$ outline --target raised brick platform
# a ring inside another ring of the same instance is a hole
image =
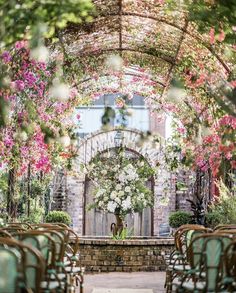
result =
[[[113,240],[109,238],[81,238],[80,243],[81,265],[85,267],[87,272],[126,272],[149,271],[161,271],[165,269],[164,262],[162,258],[163,251],[167,254],[173,250],[174,242],[172,238],[163,238],[133,239],[121,241]]]

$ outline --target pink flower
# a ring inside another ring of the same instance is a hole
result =
[[[222,126],[230,126],[234,129],[236,129],[236,118],[230,115],[226,115],[222,117],[219,121],[219,125]]]
[[[233,155],[232,154],[231,152],[227,152],[225,155],[226,159],[229,160],[231,159]]]
[[[230,162],[232,168],[235,169],[236,169],[236,160],[234,160]]]
[[[211,135],[205,136],[203,140],[204,144],[216,144],[220,143],[220,137],[216,134]]]
[[[100,98],[101,94],[99,93],[95,93],[94,95],[93,93],[92,99],[94,100],[98,100]]]
[[[225,38],[225,34],[223,30],[221,30],[219,36],[218,35],[218,40],[219,42],[223,42]]]
[[[41,156],[37,162],[36,162],[35,166],[37,170],[40,170],[45,172],[45,173],[49,172],[50,168],[51,168],[50,161],[48,157],[44,155],[41,155]]]
[[[133,95],[132,93],[128,93],[127,96],[127,97],[130,101],[131,99],[132,101]]]
[[[178,127],[177,130],[180,134],[184,134],[186,130],[184,130],[186,129],[182,127]]]
[[[125,103],[123,99],[117,99],[116,101],[116,105],[119,109],[120,108],[124,107]]]
[[[76,97],[77,95],[78,97],[78,92],[76,88],[72,88],[70,91],[70,98],[72,99]]]
[[[9,52],[7,51],[6,51],[2,53],[1,58],[3,59],[4,63],[9,63],[12,59],[12,58]]]
[[[11,137],[7,136],[6,137],[3,142],[4,142],[4,145],[9,148],[11,149],[13,147],[14,143],[13,139]]]
[[[25,83],[21,80],[16,80],[15,83],[15,88],[20,91],[23,91],[25,87]]]
[[[30,72],[25,72],[24,74],[24,78],[25,78],[29,87],[33,87],[35,83],[37,80],[37,79],[34,73]]]
[[[26,42],[28,41],[17,41],[15,44],[15,48],[18,50],[23,49],[21,48],[26,48],[28,43]]]
[[[233,86],[232,87],[236,88],[236,80],[232,81],[229,83]]]

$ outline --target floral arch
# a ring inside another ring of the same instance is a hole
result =
[[[143,96],[149,109],[162,117],[169,113],[177,120],[177,127],[183,147],[182,153],[193,166],[205,170],[210,167],[216,177],[220,168],[221,160],[228,160],[235,169],[235,145],[233,141],[229,146],[224,134],[229,125],[233,133],[235,126],[235,106],[232,97],[226,98],[222,93],[227,87],[233,90],[234,84],[229,82],[233,71],[233,57],[223,53],[231,47],[222,43],[224,36],[223,32],[217,36],[209,29],[209,35],[199,34],[195,26],[189,19],[188,14],[183,5],[179,4],[175,10],[170,11],[164,1],[150,1],[142,0],[138,1],[122,0],[111,1],[107,0],[94,1],[96,12],[92,22],[82,25],[71,25],[58,33],[59,42],[53,45],[55,58],[60,59],[60,53],[63,53],[64,74],[77,89],[83,103],[91,103],[102,95],[112,93],[119,93],[117,104],[125,105],[125,99],[131,99],[136,94]],[[81,153],[88,158],[87,152],[82,149]],[[220,109],[226,110],[230,115],[226,115]],[[216,141],[220,142],[217,147]]]
[[[183,6],[179,5],[175,11],[167,13],[167,4],[162,4],[162,1],[136,1],[122,0],[112,1],[104,0],[102,1],[93,1],[97,11],[92,22],[84,25],[72,25],[59,35],[61,47],[57,46],[56,52],[61,49],[67,55],[68,69],[74,71],[72,78],[77,84],[84,96],[89,95],[93,97],[100,92],[106,90],[111,92],[116,91],[116,79],[119,79],[119,89],[123,88],[124,93],[128,90],[124,81],[128,77],[132,76],[132,83],[142,82],[143,88],[137,90],[154,100],[154,104],[162,102],[174,73],[177,73],[185,79],[195,77],[202,86],[206,79],[206,75],[209,70],[214,71],[218,78],[228,76],[232,70],[231,60],[226,60],[222,53],[225,48],[220,43],[216,45],[211,43],[208,35],[200,35],[188,19],[188,15]],[[123,66],[117,69],[104,67],[108,55],[115,55],[122,56]],[[152,85],[152,93],[146,89]]]
[[[167,115],[172,115],[177,122],[177,127],[181,132],[185,154],[194,152],[193,159],[197,167],[202,167],[203,158],[196,158],[196,154],[206,152],[207,161],[212,151],[207,150],[199,151],[199,147],[204,149],[204,137],[223,132],[219,129],[219,116],[224,117],[222,110],[235,117],[236,111],[233,92],[234,84],[233,79],[234,63],[233,54],[224,54],[229,50],[234,50],[231,45],[223,43],[224,32],[216,36],[209,27],[209,34],[200,34],[191,20],[183,4],[176,4],[176,8],[168,11],[168,4],[163,1],[151,1],[141,0],[137,1],[123,0],[111,1],[107,0],[95,1],[94,3],[96,10],[93,20],[89,23],[82,25],[71,25],[58,33],[59,42],[53,45],[55,58],[59,58],[61,52],[64,57],[64,73],[76,87],[83,103],[92,103],[103,94],[116,93],[121,94],[117,99],[117,105],[125,105],[125,100],[130,99],[136,94],[143,96],[147,105],[152,113],[161,119]],[[219,170],[219,162],[212,167],[216,175]]]

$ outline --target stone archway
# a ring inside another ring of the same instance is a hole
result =
[[[73,175],[67,176],[67,188],[68,204],[66,210],[71,215],[73,222],[73,227],[79,234],[83,235],[85,231],[84,227],[85,213],[85,185],[86,181],[85,175],[81,173],[80,167],[81,163],[86,164],[99,153],[109,149],[117,147],[114,139],[117,132],[118,131],[122,132],[123,138],[122,145],[126,148],[137,153],[145,158],[150,165],[154,166],[159,165],[159,171],[153,182],[153,189],[155,202],[153,210],[153,235],[159,235],[160,224],[168,223],[168,215],[170,211],[175,210],[175,184],[173,184],[174,176],[165,169],[161,151],[164,146],[164,141],[161,137],[158,142],[153,138],[144,140],[142,132],[132,129],[115,129],[117,128],[107,131],[99,131],[88,136],[80,142],[78,150],[78,157],[75,159],[73,167]],[[166,201],[165,204],[163,203],[164,193]]]

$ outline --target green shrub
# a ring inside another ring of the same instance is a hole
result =
[[[207,226],[211,228],[213,228],[218,225],[220,224],[221,220],[221,216],[219,212],[217,211],[212,211],[208,212],[205,216],[205,218],[206,226]]]
[[[169,217],[169,225],[173,228],[177,228],[181,226],[182,225],[186,224],[190,224],[192,220],[192,216],[191,213],[183,211],[178,211],[171,213],[171,215]]]
[[[30,216],[22,215],[19,219],[20,222],[25,222],[29,223],[38,224],[42,222],[44,213],[45,213],[44,208],[38,206],[36,207],[31,208],[33,207],[31,206]]]
[[[70,225],[72,221],[71,222],[71,218],[69,214],[65,212],[61,211],[53,211],[49,212],[45,219],[46,222],[49,223],[63,223],[67,225]]]
[[[206,224],[211,227],[215,227],[219,224],[236,224],[236,212],[235,214],[236,208],[236,197],[234,196],[228,196],[220,198],[220,201],[211,206],[209,211],[206,215]]]

